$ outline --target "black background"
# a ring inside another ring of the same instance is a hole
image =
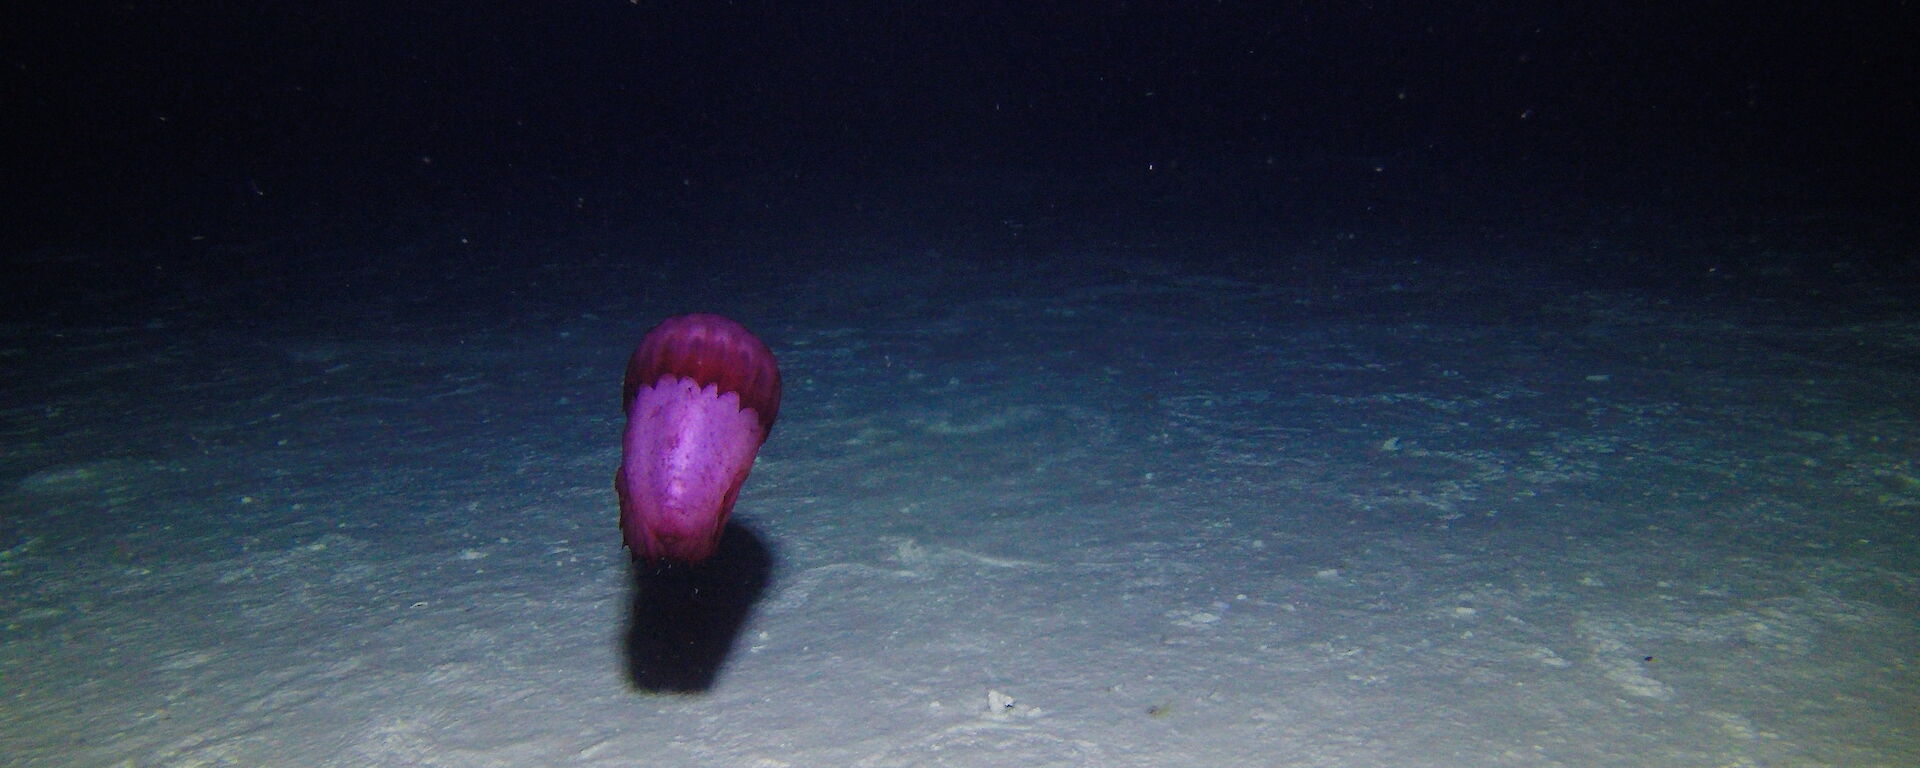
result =
[[[1797,203],[1905,215],[1917,191],[1913,144],[1920,108],[1911,3],[1706,2],[1656,3],[849,2],[337,2],[10,4],[3,32],[8,251],[112,244],[156,247],[299,233],[340,239],[491,220],[527,232],[570,226],[568,216],[659,224],[662,210],[710,208],[751,188],[776,197],[798,178],[909,179],[937,168],[1018,168],[1070,178],[1134,169],[1308,154],[1416,160],[1518,195],[1546,169],[1597,188],[1786,197]]]

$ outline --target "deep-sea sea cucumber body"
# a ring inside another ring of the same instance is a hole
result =
[[[621,526],[626,544],[634,555],[652,564],[667,561],[697,563],[712,555],[760,445],[764,442],[778,413],[781,379],[771,350],[739,323],[715,314],[691,314],[669,318],[648,332],[630,358],[623,387],[623,406],[627,413],[622,462],[614,480],[621,504]]]

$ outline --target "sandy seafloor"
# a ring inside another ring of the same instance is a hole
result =
[[[50,300],[65,310],[6,324],[0,554],[0,763],[9,766],[1399,766],[1912,766],[1920,763],[1920,312],[1891,301],[1795,297],[1796,269],[1847,269],[1817,232],[1767,242],[1517,228],[1514,238],[1394,240],[1362,224],[1287,240],[1150,220],[1059,222],[1011,204],[920,231],[909,212],[855,226],[707,236],[694,260],[659,257],[685,243],[499,245],[461,235],[306,251],[296,238],[208,250],[197,269],[152,270],[141,252],[38,254],[43,271],[107,283]],[[636,587],[614,523],[619,377],[630,345],[662,315],[717,310],[749,324],[777,351],[787,382],[783,411],[735,513],[768,568],[711,687],[688,693],[635,690]],[[1718,247],[1793,250],[1751,280],[1784,291],[1710,290],[1607,277],[1609,260]]]

